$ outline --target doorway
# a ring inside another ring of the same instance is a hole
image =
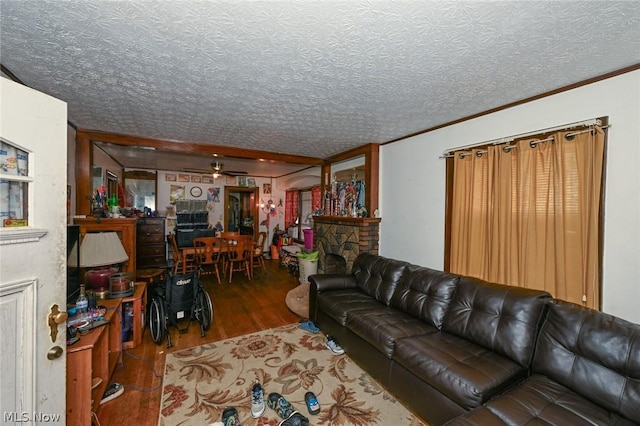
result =
[[[238,232],[242,235],[247,235],[256,236],[255,229],[258,216],[258,188],[236,187],[225,186],[225,188],[224,215],[225,231]]]

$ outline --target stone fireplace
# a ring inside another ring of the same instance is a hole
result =
[[[380,218],[359,218],[328,216],[314,216],[314,248],[319,252],[318,269],[319,274],[325,273],[325,261],[327,253],[341,256],[345,259],[347,272],[350,272],[354,261],[358,254],[366,252],[378,255],[379,245],[379,228]]]

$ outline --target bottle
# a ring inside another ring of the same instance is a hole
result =
[[[80,284],[80,293],[76,301],[76,317],[78,321],[83,321],[88,319],[88,298],[86,297],[84,284]]]

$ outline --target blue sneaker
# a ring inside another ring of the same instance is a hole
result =
[[[339,345],[337,341],[329,336],[328,337],[327,335],[328,339],[326,343],[326,347],[331,350],[334,354],[339,355],[341,355],[345,353],[344,349]]]

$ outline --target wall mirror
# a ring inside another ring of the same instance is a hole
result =
[[[107,183],[106,187],[107,191],[107,196],[110,198],[114,197],[117,198],[118,196],[118,176],[114,173],[108,170],[106,172],[106,177]]]
[[[92,175],[92,192],[93,192],[98,188],[102,187],[104,184],[103,171],[102,167],[93,166]]]
[[[332,178],[335,182],[350,182],[362,180],[365,180],[365,157],[364,155],[337,163],[333,163],[331,166]]]
[[[238,232],[242,235],[255,235],[255,227],[257,226],[258,210],[258,188],[236,187],[225,186],[225,217],[224,222],[225,224],[224,231]]]
[[[330,199],[325,195],[324,205],[325,215],[336,216],[354,216],[353,205],[357,206],[355,214],[364,217],[370,217],[378,208],[379,144],[368,144],[330,158],[325,163],[322,168],[322,189],[324,194],[330,194]],[[336,199],[340,193],[338,189],[345,187],[335,188],[335,183],[351,184],[355,181],[359,187],[356,202],[352,202],[351,211],[342,207],[346,204],[342,201],[351,201],[354,195],[350,196],[348,200]],[[337,204],[340,208],[335,208]]]
[[[153,211],[157,210],[156,205],[157,181],[157,177],[156,173],[144,171],[124,171],[125,200],[125,207],[141,210],[148,208]]]

